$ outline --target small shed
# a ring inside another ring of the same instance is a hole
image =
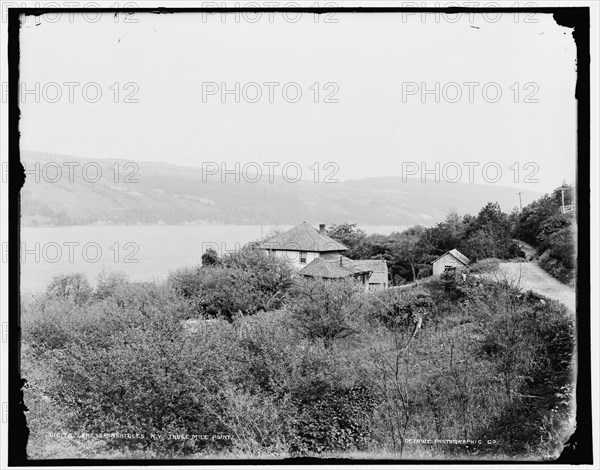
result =
[[[466,256],[461,253],[457,249],[453,249],[448,251],[436,259],[433,263],[433,275],[439,275],[446,271],[466,266],[472,262]]]

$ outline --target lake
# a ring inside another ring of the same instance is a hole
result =
[[[165,280],[170,271],[180,267],[199,264],[204,251],[211,246],[220,254],[237,249],[247,243],[261,238],[261,227],[238,225],[216,226],[185,225],[181,226],[72,226],[50,227],[22,227],[21,232],[21,293],[43,291],[55,275],[73,272],[82,272],[92,284],[102,271],[121,271],[127,273],[132,281]],[[392,226],[360,227],[367,232],[387,234],[406,227]],[[262,233],[266,236],[275,226],[264,226]],[[286,231],[292,226],[276,226]]]

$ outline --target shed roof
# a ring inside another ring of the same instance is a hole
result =
[[[456,249],[453,249],[446,252],[439,257],[435,260],[434,259],[434,263],[436,262],[448,254],[452,256],[464,265],[468,265],[472,261]]]
[[[342,258],[342,265],[345,267],[351,267],[363,271],[370,271],[372,273],[369,279],[369,283],[374,284],[382,284],[388,282],[388,268],[385,260],[354,260],[342,255],[334,253],[328,253],[321,255],[321,258],[329,262],[335,262],[339,263],[340,257]]]
[[[290,251],[333,252],[347,251],[347,247],[323,233],[321,233],[316,229],[306,222],[302,223],[285,232],[269,238],[261,243],[259,247],[263,249]]]
[[[338,255],[337,260],[333,258],[328,260],[322,257],[317,258],[299,271],[299,274],[306,276],[333,279],[343,278],[362,274],[372,272],[371,270],[347,262],[343,260],[345,259],[351,262],[354,260]]]

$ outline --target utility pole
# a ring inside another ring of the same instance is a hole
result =
[[[564,180],[561,186],[561,198],[562,200],[561,213],[565,214],[565,209],[564,192],[565,183]]]
[[[263,239],[263,232],[264,214],[264,210],[266,199],[266,189],[263,189],[263,201],[261,213],[261,242]]]
[[[522,200],[521,198],[522,192],[518,192],[517,194],[519,195],[519,199],[520,211],[522,211]]]

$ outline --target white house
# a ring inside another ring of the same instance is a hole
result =
[[[305,221],[288,231],[271,237],[260,244],[260,248],[266,250],[273,256],[281,257],[290,261],[292,265],[299,269],[298,274],[308,277],[317,277],[329,279],[353,278],[364,286],[365,290],[380,290],[388,287],[388,268],[385,260],[353,260],[343,255],[347,247],[328,236],[325,231],[325,224],[320,224],[318,231]]]
[[[468,258],[457,250],[453,249],[448,251],[436,259],[433,263],[433,275],[439,275],[446,271],[466,266],[471,262]]]
[[[260,244],[260,248],[268,251],[271,255],[287,259],[294,266],[298,268],[302,268],[323,254],[329,253],[340,254],[347,250],[347,247],[331,238],[325,233],[325,224],[320,224],[318,231],[305,221],[288,231],[274,236],[267,239]]]

